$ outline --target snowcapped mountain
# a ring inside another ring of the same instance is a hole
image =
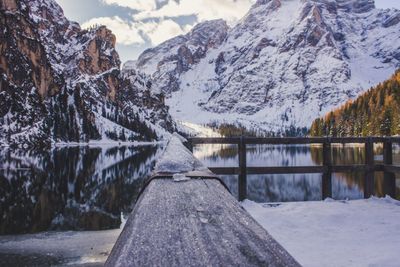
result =
[[[87,142],[91,140],[102,140],[135,141],[142,140],[151,141],[162,137],[175,129],[175,125],[168,113],[168,109],[164,104],[163,95],[151,92],[149,85],[134,84],[129,76],[121,74],[119,56],[115,49],[116,38],[106,27],[100,26],[87,30],[82,30],[79,25],[66,19],[60,6],[53,0],[6,0],[0,2],[0,52],[0,144],[35,146],[47,146],[53,142]]]
[[[212,123],[232,123],[266,131],[280,132],[292,128],[309,127],[314,119],[348,100],[355,97],[372,86],[388,78],[400,65],[400,11],[393,9],[382,10],[376,9],[373,0],[258,0],[244,18],[230,30],[222,20],[206,22],[198,25],[187,35],[174,38],[144,52],[137,61],[129,63],[154,78],[153,89],[165,92],[172,116],[177,120],[203,124]]]

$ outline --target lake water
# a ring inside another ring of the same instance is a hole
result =
[[[126,147],[103,147],[99,148],[79,147],[65,147],[43,152],[4,149],[0,151],[0,236],[0,265],[16,261],[10,256],[12,252],[18,254],[19,248],[23,247],[22,243],[14,242],[15,235],[41,233],[56,230],[63,238],[65,231],[92,231],[118,229],[131,210],[145,179],[150,175],[156,161],[164,149],[160,146]],[[269,202],[321,200],[321,174],[291,174],[287,175],[248,175],[248,199],[258,202]],[[306,145],[290,146],[256,145],[247,147],[247,166],[311,166],[322,165],[322,147]],[[194,155],[210,167],[233,167],[238,166],[237,146],[223,145],[199,145],[194,148]],[[364,180],[363,173],[334,173],[333,178],[333,199],[358,199],[363,197]],[[343,146],[339,145],[332,148],[333,164],[363,164],[365,158],[363,146]],[[234,196],[238,196],[238,176],[221,176]],[[375,173],[375,191],[378,196],[383,196],[383,173]],[[119,231],[106,235],[111,245],[99,252],[103,255],[100,261],[105,259]],[[376,161],[382,160],[382,148],[378,146],[374,149]],[[397,198],[400,199],[400,178],[396,176]],[[399,148],[395,148],[395,163],[400,164]],[[75,261],[81,251],[70,257]],[[56,257],[53,262],[66,263]],[[20,246],[12,247],[10,241]],[[96,242],[102,238],[97,235]],[[8,247],[7,254],[2,254]],[[56,240],[61,238],[52,236]],[[106,233],[102,231],[96,233]]]

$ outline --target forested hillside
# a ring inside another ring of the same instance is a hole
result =
[[[325,117],[316,119],[312,124],[311,129],[311,135],[314,136],[368,136],[372,135],[385,136],[397,135],[400,134],[400,70],[398,70],[390,79],[369,90],[354,101],[350,101],[343,106],[327,114]]]

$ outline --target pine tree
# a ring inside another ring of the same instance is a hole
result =
[[[313,136],[358,136],[381,135],[387,136],[400,134],[400,70],[398,70],[389,80],[380,84],[366,92],[354,101],[348,102],[341,107],[329,113],[323,118],[316,119],[312,124],[310,134]]]

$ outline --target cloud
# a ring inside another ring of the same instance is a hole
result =
[[[87,28],[94,25],[104,25],[108,28],[115,34],[117,38],[117,42],[124,45],[138,45],[146,43],[141,35],[139,30],[136,24],[127,22],[127,21],[122,20],[120,17],[117,16],[113,17],[102,17],[94,18],[82,24],[82,28]]]
[[[252,4],[257,0],[101,0],[101,2],[107,5],[114,5],[128,8],[135,11],[131,15],[123,19],[119,16],[109,17],[101,17],[93,18],[81,25],[86,28],[96,24],[105,25],[116,35],[118,44],[127,46],[138,45],[142,47],[155,46],[165,41],[178,35],[185,34],[190,31],[195,24],[204,21],[214,19],[225,19],[228,23],[232,25],[245,15]],[[193,17],[193,20],[189,21],[181,20],[186,17]]]
[[[131,8],[131,9],[139,11],[152,10],[156,8],[156,2],[153,0],[102,0],[103,3],[110,5],[117,5],[119,6]]]
[[[149,39],[153,45],[157,45],[175,36],[187,33],[192,27],[186,27],[182,28],[179,24],[170,19],[166,19],[168,20],[163,20],[158,22],[154,22],[142,23],[139,28]]]
[[[115,17],[104,17],[94,18],[82,24],[83,29],[95,25],[105,25],[117,36],[117,43],[125,45],[138,45],[145,44],[147,38],[153,45],[157,45],[175,36],[187,33],[191,28],[190,26],[182,27],[177,23],[170,19],[160,20],[161,21],[132,22],[126,21],[117,16]]]
[[[199,22],[214,19],[225,19],[229,24],[233,24],[241,18],[242,18],[256,0],[178,0],[180,1],[172,0],[101,0],[107,4],[113,4],[125,7],[128,7],[139,12],[132,16],[136,22],[149,19],[157,19],[176,18],[182,16],[188,16],[193,15],[197,16]]]
[[[158,9],[148,9],[144,10],[132,16],[136,20],[141,20],[151,18],[170,18],[182,16],[195,15],[200,22],[213,19],[225,19],[229,24],[233,24],[245,15],[255,1],[256,0],[181,0],[177,2],[170,0],[167,4]]]

